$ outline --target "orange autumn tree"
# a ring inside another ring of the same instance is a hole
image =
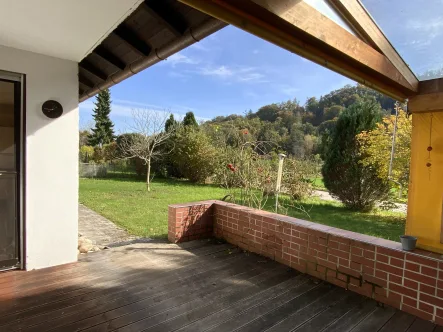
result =
[[[378,123],[375,129],[371,131],[366,131],[356,135],[360,146],[360,153],[365,157],[360,161],[364,166],[373,167],[377,170],[378,176],[383,179],[389,178],[389,171],[392,143],[392,136],[394,131],[395,121],[395,115],[384,116],[382,123]],[[410,153],[412,129],[412,118],[407,116],[406,112],[398,106],[398,111],[397,131],[396,136],[394,157],[392,167],[391,179],[402,184],[403,188],[407,188],[409,177]]]

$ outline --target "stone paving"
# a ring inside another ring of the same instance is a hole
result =
[[[102,247],[110,247],[114,245],[133,241],[139,239],[137,236],[130,235],[123,229],[119,227],[109,220],[83,205],[79,203],[79,236],[92,240],[93,244]],[[147,241],[150,239],[144,239]]]

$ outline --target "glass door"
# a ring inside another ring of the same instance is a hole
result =
[[[5,79],[0,71],[0,270],[18,267],[20,263],[20,198],[19,194],[20,168],[20,153],[21,123],[20,119],[21,109],[21,83],[19,80]]]

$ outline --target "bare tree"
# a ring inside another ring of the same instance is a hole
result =
[[[121,157],[126,158],[138,158],[143,161],[147,168],[146,186],[148,191],[150,191],[151,171],[151,161],[171,152],[173,150],[166,151],[162,149],[167,141],[175,132],[176,126],[169,127],[167,132],[164,125],[170,116],[170,112],[141,109],[132,109],[132,124],[128,127],[127,132],[133,134],[122,135],[120,146]]]

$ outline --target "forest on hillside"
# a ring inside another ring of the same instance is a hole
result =
[[[265,105],[254,112],[250,110],[243,115],[234,114],[227,116],[219,116],[201,125],[208,128],[209,132],[220,131],[227,131],[234,128],[247,130],[251,141],[272,141],[276,150],[297,158],[303,158],[323,154],[328,138],[334,129],[339,115],[348,107],[358,102],[373,101],[379,104],[384,115],[394,114],[395,100],[362,85],[347,85],[340,89],[331,92],[319,98],[311,97],[303,105],[296,99]]]

